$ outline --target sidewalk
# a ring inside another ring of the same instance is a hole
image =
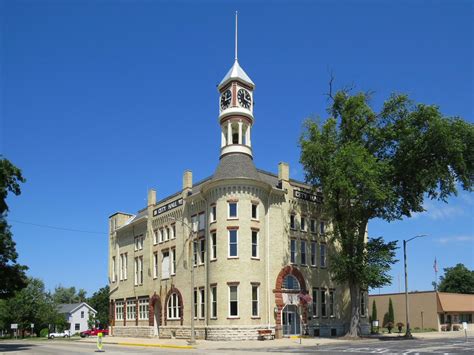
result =
[[[197,340],[195,345],[189,346],[186,339],[137,338],[117,337],[107,336],[103,338],[103,344],[114,344],[126,346],[133,346],[154,347],[176,349],[192,349],[227,350],[274,348],[283,348],[300,346],[300,339],[288,338],[261,341],[257,340],[249,341],[219,341]],[[330,344],[345,344],[352,343],[359,340],[355,340],[340,338],[303,338],[301,346],[308,347],[312,347]],[[455,338],[464,339],[464,331],[459,331],[455,332],[439,332],[413,333],[415,339]],[[377,342],[381,340],[387,340],[401,338],[398,333],[393,334],[386,334],[359,339],[360,342]],[[95,337],[77,340],[82,342],[97,343],[97,338]],[[474,338],[474,331],[468,331],[468,338]]]

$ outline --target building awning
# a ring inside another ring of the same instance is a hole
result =
[[[474,313],[474,295],[466,294],[446,293],[440,292],[437,294],[438,298],[438,312],[469,312]]]

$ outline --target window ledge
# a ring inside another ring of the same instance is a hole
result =
[[[258,222],[260,222],[259,218],[251,218],[251,221]]]
[[[260,257],[251,257],[251,261],[252,260],[260,261]]]
[[[237,256],[228,256],[227,259],[239,259],[239,257]]]
[[[217,260],[217,258],[213,258],[215,259],[210,259],[210,262],[216,262]]]
[[[251,316],[251,319],[261,319],[261,317],[259,316]]]
[[[240,317],[238,316],[230,316],[228,317],[227,318],[227,319],[232,320],[240,319]]]
[[[237,217],[229,217],[228,216],[227,221],[234,221],[240,219]]]

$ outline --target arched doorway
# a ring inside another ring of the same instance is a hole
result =
[[[300,317],[297,306],[293,304],[287,304],[282,311],[282,328],[284,336],[296,335],[300,335]]]

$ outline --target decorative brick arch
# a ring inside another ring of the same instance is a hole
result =
[[[281,270],[278,275],[276,281],[275,288],[273,291],[275,295],[275,302],[278,309],[276,316],[276,325],[277,329],[281,329],[281,317],[282,311],[285,306],[283,299],[283,293],[293,293],[308,292],[306,287],[306,283],[303,274],[295,267],[288,265]],[[287,275],[291,275],[295,277],[298,281],[300,285],[300,291],[283,290],[282,288],[284,279]],[[306,324],[307,318],[307,310],[305,307],[303,310],[303,320]]]
[[[161,301],[160,297],[155,292],[151,298],[150,296],[149,307],[149,326],[154,326],[154,313],[155,309],[159,309],[160,310],[158,322],[158,326],[161,326],[162,324],[163,315]]]
[[[178,297],[179,303],[180,305],[178,309],[178,313],[180,321],[180,324],[183,325],[183,311],[184,307],[183,298],[180,291],[176,287],[172,286],[170,290],[168,292],[166,296],[164,306],[163,304],[164,324],[167,325],[168,317],[167,307],[169,299],[173,293],[176,293]]]
[[[115,326],[115,302],[114,300],[110,300],[109,307],[109,325],[111,326]]]

